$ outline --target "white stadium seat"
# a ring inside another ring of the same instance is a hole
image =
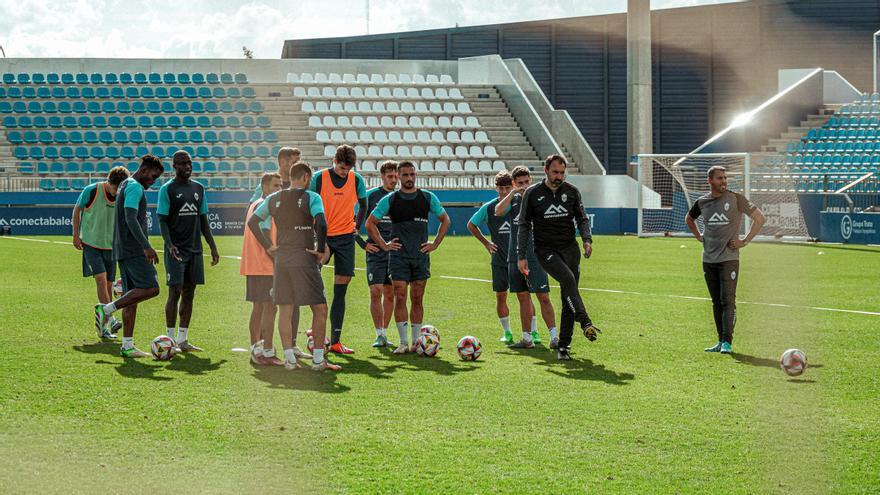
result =
[[[394,74],[385,74],[384,81],[385,84],[396,84],[398,83],[397,76]]]
[[[324,87],[321,92],[321,96],[324,98],[328,98],[333,99],[336,95],[334,89],[330,87]]]
[[[431,142],[440,143],[445,143],[446,141],[445,137],[441,131],[433,131],[430,136],[430,140]]]
[[[404,102],[400,104],[401,108],[401,112],[406,114],[410,114],[415,113],[414,105],[410,102]]]
[[[457,111],[460,113],[471,113],[470,105],[466,102],[459,102],[457,106]]]
[[[361,162],[361,170],[365,172],[373,172],[377,171],[376,165],[375,161],[370,160],[366,160]]]
[[[293,96],[299,98],[303,98],[307,96],[307,92],[305,88],[300,86],[296,86],[298,87],[294,87],[293,94]]]
[[[337,101],[334,101],[330,103],[329,110],[331,113],[343,113],[344,109],[342,103]]]
[[[388,134],[388,138],[389,142],[397,143],[399,142],[403,142],[403,139],[400,131],[390,131]]]
[[[357,145],[356,147],[355,145],[355,151],[358,156],[366,156],[367,154],[367,148],[361,145]]]
[[[323,127],[333,128],[337,126],[335,117],[330,116],[326,116],[324,117],[323,118]]]
[[[413,156],[409,146],[403,145],[401,145],[397,147],[397,155],[401,157],[408,158],[412,157]]]
[[[446,113],[453,114],[457,112],[455,104],[450,102],[447,102],[443,104],[443,113]]]
[[[361,142],[365,142],[369,143],[374,141],[373,135],[371,131],[360,131],[359,133],[358,140]]]
[[[366,126],[372,128],[376,128],[381,127],[378,117],[374,116],[368,116],[366,120]]]
[[[459,116],[456,116],[452,118],[452,127],[460,129],[466,128],[467,126],[466,127],[465,119]]]
[[[330,135],[327,131],[323,130],[319,130],[316,134],[316,141],[324,143],[328,142],[332,142],[330,136]]]
[[[354,74],[346,73],[344,74],[343,75],[343,83],[348,84],[354,84],[357,82],[356,78]]]
[[[346,101],[348,102],[345,102],[343,107],[345,113],[357,113],[358,111],[357,105],[355,102],[351,101]]]
[[[496,171],[503,171],[507,169],[506,164],[504,161],[499,160],[495,160],[493,163],[493,170]]]
[[[315,83],[320,84],[326,84],[328,81],[328,76],[324,73],[316,73],[315,76]]]
[[[484,149],[483,152],[486,157],[495,158],[499,156],[495,147],[491,145],[487,145]]]
[[[409,85],[413,83],[412,78],[409,74],[401,74],[398,76],[398,80],[400,84],[405,84]]]
[[[360,116],[353,116],[351,119],[353,128],[354,127],[361,128],[366,127],[366,124],[364,120],[364,117]]]
[[[384,77],[382,75],[378,74],[371,74],[370,79],[370,83],[373,84],[377,85],[381,85],[385,83]]]
[[[381,156],[381,148],[377,145],[370,145],[367,152],[369,156],[377,156],[375,157]]]
[[[419,163],[419,170],[422,172],[434,172],[434,164],[432,161],[424,160]]]
[[[433,116],[425,116],[423,119],[423,126],[427,128],[436,128],[438,127],[436,118]]]
[[[472,131],[462,131],[461,134],[461,141],[465,143],[474,143],[475,141],[474,135]]]
[[[300,81],[305,84],[312,84],[315,82],[313,74],[309,73],[303,73],[301,76]]]
[[[467,172],[477,172],[480,170],[479,169],[476,162],[472,161],[465,161],[464,166],[464,171]]]
[[[449,89],[449,97],[453,99],[462,99],[464,98],[459,89],[454,87]]]
[[[395,146],[389,145],[384,145],[382,149],[382,156],[387,157],[393,157],[397,156],[397,151]]]
[[[432,141],[430,133],[427,131],[419,131],[417,135],[417,141],[423,143],[428,143]]]
[[[355,131],[351,130],[345,132],[345,136],[344,140],[347,142],[351,143],[358,142],[358,133]]]
[[[447,93],[446,89],[441,87],[442,88],[437,88],[435,92],[437,100],[438,99],[448,99],[449,97],[448,93]]]
[[[315,112],[315,108],[314,104],[310,101],[303,101],[301,105],[301,111],[305,113],[310,113]]]
[[[330,136],[332,141],[341,143],[345,140],[344,132],[339,130],[333,130]]]
[[[446,134],[446,141],[452,143],[460,143],[461,139],[458,132],[454,131],[448,131]]]
[[[384,143],[388,142],[388,136],[386,132],[384,131],[376,131],[374,134],[374,141],[378,142],[379,143]]]
[[[486,143],[490,142],[490,141],[486,132],[484,131],[477,131],[475,134],[475,141],[481,143]]]
[[[404,128],[408,128],[409,124],[407,118],[402,116],[399,116],[395,118],[394,123],[395,127]]]
[[[321,127],[324,125],[322,125],[320,117],[316,116],[310,116],[308,122],[310,127]]]
[[[484,172],[491,172],[492,170],[492,166],[490,162],[486,160],[483,160],[479,161],[478,166],[479,171]]]
[[[307,94],[309,98],[319,98],[321,97],[321,93],[318,87],[311,87],[307,89]]]
[[[337,120],[338,126],[343,128],[352,127],[350,120],[348,116],[340,116]]]
[[[441,150],[440,156],[447,158],[453,158],[455,155],[452,147],[450,146],[442,146],[440,152]]]
[[[295,73],[288,73],[286,78],[286,82],[295,84],[300,82],[300,79],[299,74]]]
[[[407,97],[404,89],[399,87],[395,87],[397,88],[393,88],[392,94],[393,98],[398,99],[404,99]]]
[[[315,103],[315,111],[319,113],[328,113],[330,110],[328,103],[325,101],[319,101]]]
[[[426,157],[426,155],[424,147],[420,145],[415,145],[413,146],[412,147],[412,155],[413,157],[422,158]]]
[[[433,74],[430,74],[426,76],[426,83],[429,84],[439,84],[439,80],[438,76]]]
[[[403,138],[404,142],[411,143],[417,142],[417,140],[415,132],[411,131],[405,131],[403,134]]]
[[[369,102],[362,101],[357,104],[357,109],[359,113],[370,113],[373,111]]]
[[[412,76],[412,80],[413,84],[421,85],[426,84],[426,80],[424,75],[420,74],[415,74]]]
[[[371,99],[376,99],[379,97],[376,88],[370,87],[366,87],[368,88],[364,88],[364,98]]]
[[[465,158],[469,157],[468,150],[466,146],[456,146],[455,149],[455,156],[459,158]]]
[[[456,160],[449,162],[449,171],[452,172],[461,172],[463,171],[463,167],[461,162]]]
[[[342,98],[347,99],[351,96],[350,95],[348,88],[342,87],[337,87],[335,91],[335,94],[337,98]]]
[[[378,89],[378,98],[387,99],[391,99],[393,96],[390,88],[384,87]]]
[[[440,76],[440,81],[439,79],[440,84],[454,84],[453,78],[449,75],[444,74]]]
[[[477,118],[478,117],[472,116],[468,116],[466,122],[466,127],[471,128],[477,128],[481,127]]]
[[[363,88],[359,87],[354,87],[350,88],[349,93],[352,98],[364,98],[364,92]],[[372,88],[367,88],[370,89]]]
[[[328,79],[329,83],[334,84],[339,84],[343,82],[342,77],[340,74],[334,73],[330,73]]]
[[[406,89],[406,97],[410,99],[419,99],[421,98],[420,93],[418,89],[413,87],[411,87]]]
[[[392,117],[388,116],[384,116],[382,117],[381,118],[381,127],[386,128],[393,128],[394,126],[394,121]]]
[[[443,108],[441,103],[435,102],[431,102],[429,106],[429,109],[431,113],[435,114],[439,114],[443,113]]]
[[[335,146],[331,145],[326,145],[324,148],[324,156],[328,157],[332,157],[335,156],[336,148]]]
[[[423,102],[416,102],[415,105],[415,112],[418,113],[422,114],[429,113],[429,110],[427,104]]]
[[[392,113],[400,113],[401,111],[398,102],[394,101],[391,101],[386,104],[387,112]]]
[[[422,88],[420,94],[421,98],[424,99],[434,99],[435,95],[431,88]]]
[[[427,156],[433,157],[437,157],[441,156],[440,151],[438,146],[434,145],[430,145],[425,148],[425,152]]]
[[[370,84],[370,79],[369,75],[360,73],[356,75],[356,79],[358,84]]]
[[[449,166],[447,162],[445,161],[438,161],[436,162],[435,163],[435,171],[440,172],[448,172],[449,170]]]
[[[424,128],[423,123],[421,118],[417,116],[411,116],[413,117],[409,117],[408,122],[410,127],[417,128]]]
[[[372,112],[377,113],[386,113],[386,109],[384,103],[382,102],[373,102],[372,105]]]
[[[473,145],[468,148],[468,153],[470,156],[480,158],[484,156],[482,148],[479,146]]]
[[[438,123],[437,127],[444,128],[448,128],[452,127],[451,121],[449,117],[447,116],[442,116],[438,117]]]

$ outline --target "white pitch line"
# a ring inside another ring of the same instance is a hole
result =
[[[744,301],[740,300],[736,303],[744,304],[794,309],[806,309],[818,311],[875,316],[880,316],[880,312],[820,307],[816,307],[775,303]],[[668,294],[659,294],[611,289],[578,287],[582,291],[609,293],[627,295],[632,295],[691,300],[703,302],[712,300],[706,297]],[[491,280],[477,278],[440,275],[435,278],[486,283],[491,283]],[[36,242],[72,245],[66,242],[7,236],[0,236],[0,238]],[[241,260],[240,256],[220,256],[223,258]],[[365,271],[365,268],[357,267],[357,271]],[[552,288],[559,288],[559,285],[551,285]],[[203,257],[211,257],[208,253]],[[333,265],[324,265],[328,267],[333,267]]]

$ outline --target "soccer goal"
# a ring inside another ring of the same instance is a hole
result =
[[[640,184],[638,202],[638,236],[691,236],[684,221],[685,216],[696,199],[710,191],[707,182],[707,172],[710,167],[718,165],[726,167],[729,190],[743,194],[762,210],[767,220],[760,233],[761,237],[802,239],[807,237],[807,232],[796,192],[783,189],[765,188],[759,189],[753,188],[752,157],[747,153],[708,153],[704,154],[639,154],[637,177]],[[744,231],[751,226],[747,218],[743,225]],[[702,230],[701,218],[698,224]]]

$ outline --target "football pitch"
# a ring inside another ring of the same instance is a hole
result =
[[[880,483],[880,248],[860,247],[751,244],[742,253],[737,326],[732,357],[702,352],[717,340],[700,264],[700,245],[692,240],[597,236],[593,258],[582,262],[581,285],[589,313],[604,333],[592,344],[576,331],[571,362],[561,362],[544,346],[518,352],[502,345],[485,250],[471,237],[449,237],[432,257],[432,276],[427,288],[425,321],[439,328],[443,350],[433,359],[370,348],[374,335],[364,272],[358,272],[348,292],[344,342],[357,351],[353,356],[330,356],[344,370],[336,375],[251,366],[247,354],[231,350],[248,347],[248,310],[237,260],[225,257],[217,267],[206,267],[208,285],[198,288],[189,338],[206,352],[176,356],[171,362],[120,359],[116,342],[98,342],[93,327],[94,282],[81,278],[81,257],[66,238],[38,238],[44,242],[0,238],[0,257],[3,261],[0,302],[0,484],[3,492],[132,493],[510,493],[878,493]],[[164,329],[165,286],[159,297],[140,306],[134,342],[144,350]],[[790,379],[779,370],[778,357],[791,346],[804,350],[810,363],[805,375]],[[482,339],[484,355],[475,363],[459,361],[454,343],[467,333]],[[218,237],[221,256],[239,256],[241,237]],[[309,316],[305,310],[299,333],[303,342]],[[518,321],[516,299],[511,297],[511,321]],[[332,285],[332,270],[324,269],[325,287]],[[558,313],[558,288],[551,294]]]

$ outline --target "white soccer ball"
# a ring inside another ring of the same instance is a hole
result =
[[[423,325],[420,331],[420,335],[425,335],[427,334],[433,336],[438,343],[440,340],[440,334],[438,329],[432,325]]]
[[[121,297],[123,293],[123,288],[122,279],[120,278],[113,283],[112,288],[114,299],[117,298]]]
[[[175,343],[173,339],[166,335],[158,335],[151,343],[151,353],[154,359],[162,361],[170,360],[175,355]]]
[[[440,345],[439,340],[429,333],[420,335],[415,344],[416,351],[418,355],[426,357],[433,357],[438,353]]]
[[[780,367],[788,376],[798,376],[802,374],[807,367],[807,359],[805,354],[799,349],[788,349],[783,354],[780,360]]]
[[[309,352],[314,352],[314,340],[312,335],[312,331],[310,328],[306,333],[308,338],[307,343],[307,348]],[[324,349],[326,353],[330,345],[329,339],[325,335],[324,344]]]
[[[480,356],[482,351],[479,339],[473,336],[465,336],[458,341],[457,348],[458,354],[462,360],[469,361],[476,361]]]

